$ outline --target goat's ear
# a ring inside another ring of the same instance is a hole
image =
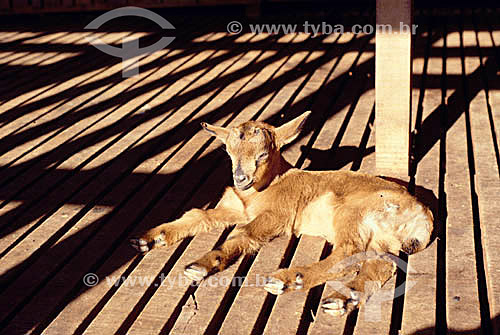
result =
[[[225,143],[229,133],[229,130],[223,127],[216,126],[208,124],[202,121],[201,125],[203,129],[210,133],[211,135],[215,136],[224,143]]]
[[[300,132],[306,120],[311,113],[309,110],[298,117],[275,129],[277,145],[281,147],[291,142],[296,139]]]

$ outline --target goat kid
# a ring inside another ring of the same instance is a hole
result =
[[[223,270],[243,255],[257,252],[264,244],[283,234],[309,235],[323,237],[334,246],[328,258],[309,265],[279,270],[269,277],[264,287],[269,293],[278,294],[296,290],[306,290],[329,281],[336,280],[350,272],[352,278],[346,282],[343,290],[335,291],[321,303],[322,310],[332,315],[341,315],[360,306],[380,287],[393,276],[396,264],[387,257],[377,257],[370,259],[360,259],[360,264],[346,268],[339,267],[343,260],[367,252],[396,255],[401,251],[411,254],[424,249],[429,243],[433,226],[433,219],[431,211],[399,185],[381,178],[357,172],[345,171],[304,171],[292,167],[281,155],[280,148],[296,138],[310,112],[306,112],[295,119],[277,128],[262,122],[248,121],[236,127],[226,128],[202,123],[202,127],[224,143],[232,162],[234,187],[228,187],[215,208],[206,210],[194,209],[187,212],[178,220],[158,226],[131,240],[132,245],[140,252],[146,252],[158,246],[169,246],[183,238],[216,228],[238,225],[218,249],[209,252],[185,268],[185,275],[195,281],[200,281],[210,274]],[[376,288],[367,283],[379,282]]]

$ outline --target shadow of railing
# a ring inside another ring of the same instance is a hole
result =
[[[240,36],[223,34],[226,22],[210,27],[208,18],[195,24],[184,18],[174,23],[179,33],[166,54],[140,65],[140,73],[151,73],[134,82],[125,82],[120,70],[110,71],[111,67],[119,65],[119,60],[103,54],[91,46],[57,42],[72,32],[82,32],[75,24],[33,32],[32,36],[0,44],[2,52],[18,53],[17,57],[0,65],[4,75],[0,82],[0,154],[7,158],[0,167],[1,211],[0,238],[9,243],[1,247],[0,258],[6,259],[39,229],[44,229],[66,204],[78,205],[79,210],[67,219],[58,219],[57,226],[36,249],[21,257],[0,276],[2,298],[12,302],[0,308],[0,330],[15,318],[23,322],[18,334],[34,328],[41,331],[66,305],[89,289],[80,281],[83,275],[92,271],[106,277],[136,257],[132,249],[125,246],[130,234],[173,219],[181,214],[187,203],[195,208],[210,205],[228,182],[229,165],[222,150],[213,150],[212,140],[199,140],[199,145],[188,153],[189,158],[173,172],[166,173],[162,170],[174,162],[200,130],[200,121],[229,124],[237,118],[240,111],[257,102],[266,101],[251,116],[278,125],[313,107],[313,113],[299,138],[311,138],[303,148],[299,168],[307,157],[311,162],[309,169],[339,169],[352,162],[357,170],[363,158],[375,152],[373,146],[366,148],[367,137],[360,147],[340,146],[342,133],[329,150],[321,151],[312,147],[325,122],[349,106],[354,106],[360,97],[374,88],[374,57],[361,60],[361,53],[374,52],[373,35],[357,36],[347,43],[330,42],[327,35],[284,43],[282,35],[272,35],[253,41],[254,37],[246,41]],[[422,159],[464,112],[466,103],[462,81],[487,81],[489,90],[500,90],[496,77],[500,57],[496,48],[433,46],[439,39],[455,31],[462,32],[467,26],[448,22],[445,31],[422,35],[427,31],[425,26],[416,37],[427,41],[430,49],[416,48],[414,58],[484,56],[485,63],[470,75],[446,75],[446,88],[455,92],[422,122],[415,137],[414,165]],[[348,52],[358,54],[350,69],[325,81],[318,90],[309,93],[307,88],[313,73],[332,63],[331,74]],[[22,65],[23,56],[38,53],[69,53],[74,56],[46,65]],[[32,297],[42,292],[41,301],[57,300],[41,321],[36,314],[29,313]],[[283,88],[300,80],[289,99],[278,101],[280,108],[270,116],[262,118],[263,113],[277,98]],[[425,84],[425,89],[443,89],[441,74],[424,74],[414,79]],[[147,31],[146,45],[156,41],[162,34],[139,22],[133,31]],[[142,163],[168,152],[148,173],[135,171]],[[90,152],[87,157],[70,168],[60,166],[86,149]],[[493,24],[487,20],[473,24],[472,29],[491,32]],[[468,86],[466,95],[469,102],[482,90],[482,86]],[[49,43],[35,44],[29,41],[63,31]],[[67,287],[54,287],[49,284],[61,276],[68,279]],[[122,22],[108,32],[129,31],[131,22]],[[134,139],[116,154],[114,146],[129,138],[134,131]],[[354,111],[353,107],[348,112],[340,132],[344,132]],[[233,92],[225,92],[227,86],[239,81],[243,84]],[[213,193],[198,192],[201,186],[212,185]],[[349,20],[372,22],[372,17],[360,16]],[[105,214],[95,219],[87,219],[105,208],[109,208]],[[64,87],[65,83],[78,77],[83,78],[70,87]],[[302,60],[288,63],[293,55],[303,54]],[[442,109],[446,109],[446,127],[442,130]],[[100,123],[117,116],[116,120],[99,129]],[[272,67],[265,83],[258,78]],[[173,67],[160,77],[154,75],[169,66]],[[198,102],[191,112],[184,109],[194,101]],[[184,84],[174,92],[168,90],[179,82]],[[211,107],[222,96],[225,100],[218,107]],[[154,105],[163,95],[170,96],[161,103]],[[178,245],[179,251],[186,248],[189,241]],[[133,107],[127,104],[134,100],[143,101]],[[375,116],[373,111],[366,129]],[[207,75],[211,81],[200,82]],[[75,124],[86,124],[80,128],[74,128]],[[8,207],[15,202],[21,202],[18,206]],[[183,119],[175,119],[182,111]],[[60,135],[78,129],[70,135]],[[239,62],[247,62],[239,69]],[[22,118],[26,123],[16,124]],[[78,225],[78,231],[70,233]]]

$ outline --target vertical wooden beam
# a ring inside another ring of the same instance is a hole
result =
[[[390,175],[404,178],[408,176],[411,109],[411,66],[412,34],[412,0],[377,0],[376,7],[376,21],[377,25],[376,40],[376,66],[375,70],[376,112],[376,166],[378,174]]]

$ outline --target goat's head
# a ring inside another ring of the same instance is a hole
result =
[[[251,187],[258,189],[268,184],[275,176],[281,160],[280,148],[284,145],[291,142],[298,136],[304,123],[310,112],[306,112],[300,116],[277,128],[262,122],[248,121],[236,127],[226,128],[202,123],[202,127],[220,140],[226,145],[226,149],[232,161],[233,178],[235,187],[241,190],[245,190]]]

